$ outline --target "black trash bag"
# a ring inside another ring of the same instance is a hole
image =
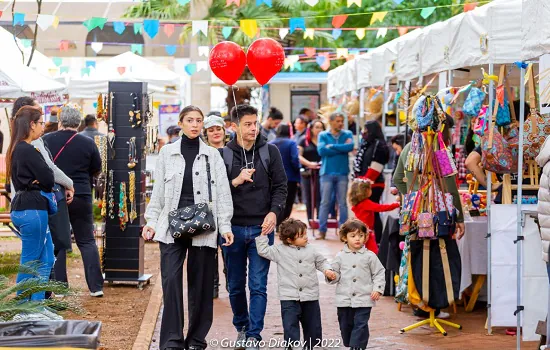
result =
[[[82,320],[58,321],[52,320],[50,321],[30,321],[10,322],[0,323],[0,347],[49,347],[53,348],[68,347],[87,349],[97,349],[99,346],[99,340],[101,328],[101,322],[93,322]]]
[[[429,294],[429,299],[428,306],[435,309],[441,309],[449,307],[440,249],[439,244],[439,239],[430,240]],[[450,267],[454,298],[455,300],[459,300],[459,296],[461,273],[461,260],[459,251],[455,240],[450,237],[441,237],[445,242]],[[410,240],[411,266],[415,284],[419,294],[422,296],[423,246],[423,240]]]

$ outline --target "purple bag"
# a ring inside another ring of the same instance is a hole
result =
[[[435,156],[435,161],[437,162],[441,176],[446,177],[452,176],[458,173],[456,165],[453,160],[451,152],[445,145],[443,141],[441,132],[438,133],[438,138],[440,149],[434,152]]]

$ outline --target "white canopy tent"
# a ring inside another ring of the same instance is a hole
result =
[[[541,55],[550,53],[550,2],[545,0],[523,0],[522,17],[521,26],[522,24],[522,59],[527,60],[541,56]]]
[[[81,59],[77,60],[71,60],[70,72],[62,75],[67,83],[67,88],[71,98],[90,99],[95,99],[99,93],[108,93],[108,81],[118,81],[147,82],[149,93],[155,93],[155,98],[178,98],[178,93],[174,90],[179,89],[181,82],[181,77],[176,73],[171,70],[142,57],[131,52],[127,52],[99,63],[98,61],[96,68],[90,67],[89,75],[82,76],[83,61]]]
[[[371,86],[372,77],[371,70],[372,53],[368,51],[368,53],[360,55],[354,59],[358,62],[356,62],[356,70],[357,88],[359,89]]]
[[[335,97],[343,94],[346,92],[345,87],[346,72],[345,74],[346,66],[342,65],[328,72],[327,94],[329,98]]]
[[[37,94],[44,93],[54,93],[59,95],[65,88],[65,85],[61,83],[43,76],[32,69],[20,63],[6,61],[4,58],[0,58],[0,98],[15,98],[33,93]]]

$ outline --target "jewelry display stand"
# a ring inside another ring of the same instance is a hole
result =
[[[144,225],[145,199],[145,178],[146,163],[145,150],[147,117],[149,108],[147,96],[147,83],[133,82],[109,82],[109,123],[110,127],[108,140],[110,136],[107,155],[109,173],[107,177],[106,192],[107,208],[106,221],[104,267],[105,280],[112,283],[116,281],[131,282],[137,282],[140,289],[146,284],[150,284],[151,274],[144,274],[144,260],[145,248],[141,232]],[[126,188],[125,194],[121,192],[121,188]],[[137,119],[135,115],[138,110],[140,114]],[[140,122],[136,123],[139,118]]]
[[[442,324],[450,326],[460,330],[463,329],[461,325],[448,321],[436,318],[434,309],[430,313],[430,317],[427,319],[406,327],[400,330],[401,334],[417,328],[425,325],[429,325],[432,328],[436,327],[443,336],[447,336],[447,331],[440,325]]]

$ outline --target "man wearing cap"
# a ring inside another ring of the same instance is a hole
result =
[[[180,139],[180,135],[181,129],[179,126],[175,125],[174,125],[167,128],[166,132],[169,139],[168,143],[170,144],[175,142],[179,140]]]

